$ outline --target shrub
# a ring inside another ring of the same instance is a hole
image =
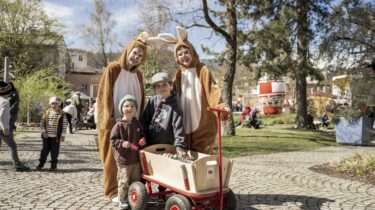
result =
[[[361,176],[365,174],[371,174],[375,175],[375,156],[373,156],[369,155],[366,151],[362,151],[360,152],[355,152],[352,157],[345,158],[341,161],[332,163],[331,166],[343,170],[349,171],[357,175],[357,176]]]

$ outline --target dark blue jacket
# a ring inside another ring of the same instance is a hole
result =
[[[186,146],[184,140],[183,114],[178,96],[174,91],[171,96],[170,96],[163,102],[160,95],[156,95],[149,99],[145,110],[142,115],[140,120],[145,129],[147,145],[160,144],[174,144],[178,147],[186,149]]]

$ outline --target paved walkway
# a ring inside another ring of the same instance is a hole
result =
[[[230,185],[237,197],[238,209],[375,209],[375,186],[322,175],[308,170],[310,166],[340,159],[345,156],[350,156],[355,150],[367,150],[370,154],[375,154],[375,147],[358,147],[346,146],[344,147],[330,147],[308,152],[294,152],[236,158],[231,178]],[[41,144],[38,133],[26,133],[17,135],[17,142],[21,159],[33,168],[32,172],[14,172],[7,146],[3,144],[0,150],[0,209],[117,209],[116,205],[110,202],[102,193],[102,171],[96,144],[94,140],[94,131],[79,131],[79,133],[67,136],[66,140],[61,147],[60,161],[57,172],[51,172],[47,170],[40,172],[34,170],[38,160]],[[156,210],[164,208],[154,205],[148,209]]]

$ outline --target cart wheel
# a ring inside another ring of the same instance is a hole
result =
[[[191,204],[188,198],[179,194],[177,194],[172,196],[167,200],[165,208],[165,210],[191,210],[192,208]]]
[[[224,195],[223,208],[225,210],[235,210],[236,208],[237,202],[236,204],[236,199],[235,195],[231,189],[229,192]]]
[[[128,191],[128,199],[132,210],[142,210],[146,209],[148,201],[147,189],[146,188],[144,184],[140,182],[135,182],[131,184]]]

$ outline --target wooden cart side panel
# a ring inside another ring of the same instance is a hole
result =
[[[168,144],[154,144],[156,145],[152,145],[147,147],[141,150],[144,151],[156,154],[159,152],[172,153],[176,153],[176,147],[172,145]]]
[[[220,188],[219,187],[219,168],[217,160],[217,156],[208,156],[194,162],[192,167],[196,168],[194,169],[195,173],[194,175],[188,178],[192,178],[194,176],[194,180],[196,188],[196,192],[208,191],[216,189]],[[222,165],[223,177],[222,181],[223,183],[223,187],[228,187],[228,184],[227,179],[229,179],[230,174],[228,174],[228,170],[230,167],[230,163],[228,158],[223,157],[222,160]]]
[[[167,158],[157,154],[155,154],[148,152],[143,152],[145,153],[148,164],[149,176],[154,177],[152,178],[168,185],[173,186],[180,189],[185,189],[185,185],[182,167],[185,167],[183,162],[182,164],[182,162]]]
[[[223,186],[226,187],[230,186],[229,185],[230,177],[233,165],[233,160],[230,160],[229,158],[228,168],[226,174],[226,178]]]

